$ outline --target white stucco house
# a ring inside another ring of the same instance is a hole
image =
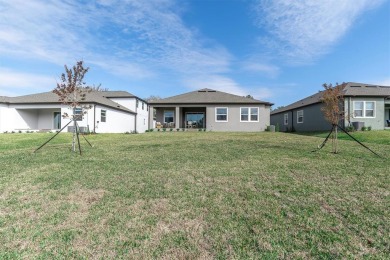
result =
[[[102,133],[120,133],[131,132],[144,133],[148,128],[148,114],[149,107],[146,101],[125,91],[94,91],[87,94],[85,100],[80,103],[92,106],[78,123],[79,127],[91,132]],[[65,113],[72,115],[73,113],[69,107],[59,102],[57,95],[51,92],[45,92],[36,94],[14,97],[8,97],[0,96],[0,133],[15,131],[22,131],[59,130],[68,123],[71,119],[61,117]],[[65,133],[69,129],[64,129]]]

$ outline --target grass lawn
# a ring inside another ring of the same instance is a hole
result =
[[[349,132],[349,134],[356,138],[358,140],[362,142],[371,143],[385,144],[390,145],[390,130],[385,130],[383,131],[361,131]],[[299,134],[311,136],[315,136],[325,138],[330,133],[328,132],[311,132],[307,133],[296,133]],[[341,140],[345,140],[354,141],[353,139],[346,134],[340,130],[339,129],[338,138]]]
[[[388,159],[383,161],[354,142],[340,140],[340,154],[332,154],[330,144],[318,152],[311,152],[324,138],[278,133],[153,132],[140,135],[106,134],[87,136],[94,147],[90,148],[83,142],[84,155],[80,156],[70,152],[71,134],[61,134],[36,154],[31,152],[53,134],[0,134],[0,258],[109,258],[222,259],[333,258],[368,258],[385,259],[390,257],[390,146],[388,142],[369,142],[368,146]],[[374,140],[376,132],[386,140],[390,140],[390,131],[366,132]]]

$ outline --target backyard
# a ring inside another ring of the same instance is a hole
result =
[[[71,152],[71,134],[61,134],[36,154],[32,151],[54,134],[42,133],[0,134],[0,258],[124,258],[147,259],[155,258],[176,259],[236,259],[321,258],[325,259],[344,258],[369,258],[384,259],[390,257],[390,142],[390,131],[375,131],[359,133],[364,143],[386,159],[377,157],[353,141],[340,140],[340,154],[331,154],[330,143],[318,152],[311,152],[323,141],[323,137],[268,132],[252,133],[180,132],[173,131],[138,134],[100,134],[86,136],[95,147],[90,147],[82,140],[83,156]]]

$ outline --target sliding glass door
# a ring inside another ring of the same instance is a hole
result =
[[[205,128],[205,117],[203,112],[187,112],[185,115],[185,119],[186,127],[189,128]]]

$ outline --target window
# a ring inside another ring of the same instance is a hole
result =
[[[170,123],[174,121],[174,111],[164,111],[164,123]]]
[[[144,102],[142,102],[142,110],[144,110]]]
[[[375,102],[373,101],[354,101],[354,117],[361,118],[374,118],[375,116]]]
[[[373,102],[365,102],[365,117],[374,117],[375,103]]]
[[[360,102],[355,101],[357,102],[354,102],[354,116],[357,117],[363,117],[363,114],[364,102],[358,101]]]
[[[83,116],[83,112],[82,108],[74,108],[73,114],[74,116],[75,121],[82,121],[83,117],[82,114]]]
[[[297,111],[297,123],[303,123],[304,119],[304,115],[303,110],[299,110],[301,111]]]
[[[288,114],[284,114],[284,125],[288,125]]]
[[[139,101],[140,100],[136,99],[136,108],[140,107],[139,106]]]
[[[101,110],[101,122],[106,122],[106,110]]]
[[[253,121],[258,121],[258,117],[259,109],[257,108],[250,108],[250,116],[251,114],[250,120]]]
[[[227,122],[228,120],[228,108],[217,107],[216,110],[216,122]]]
[[[253,108],[243,107],[239,110],[241,111],[241,116],[240,118],[241,122],[258,122],[258,115],[259,109],[257,108]]]

